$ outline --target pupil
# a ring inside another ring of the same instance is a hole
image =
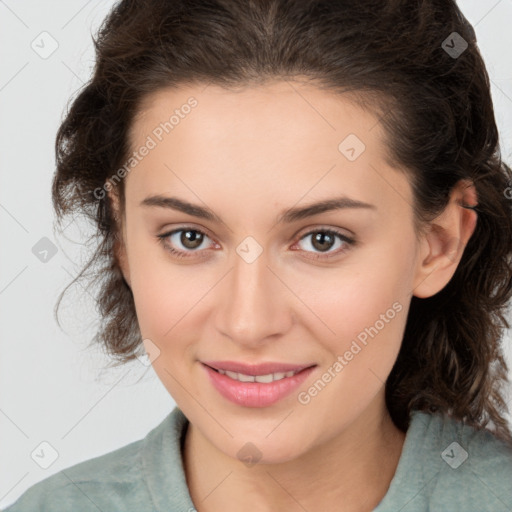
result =
[[[313,240],[313,244],[317,250],[327,250],[331,247],[333,242],[332,238],[333,238],[331,234],[325,233],[318,233],[314,236]],[[327,246],[322,244],[326,244],[326,239],[328,240],[327,243],[328,248]]]
[[[199,232],[192,230],[183,231],[181,237],[181,243],[186,247],[191,249],[196,248],[202,243],[202,236]]]

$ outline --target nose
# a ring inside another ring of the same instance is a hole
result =
[[[217,287],[217,293],[215,299],[215,327],[223,336],[227,336],[236,344],[249,348],[255,348],[277,338],[288,330],[293,323],[292,304],[293,295],[280,278],[277,271],[269,267],[265,251],[252,262],[248,262],[235,253],[231,270]]]

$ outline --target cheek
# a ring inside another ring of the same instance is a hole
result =
[[[174,330],[181,326],[183,321],[187,319],[187,315],[192,314],[197,310],[196,306],[211,286],[206,283],[204,277],[200,280],[198,272],[191,271],[192,267],[187,267],[188,270],[183,270],[183,267],[167,264],[145,262],[141,260],[132,278],[132,287],[139,325],[144,336],[150,337],[152,336],[163,341],[172,336]]]
[[[133,268],[132,287],[138,322],[143,339],[150,339],[149,349],[158,355],[151,361],[154,371],[177,403],[185,403],[189,397],[183,387],[189,377],[194,356],[195,344],[200,337],[200,328],[205,322],[205,318],[200,316],[202,311],[200,305],[201,300],[211,287],[206,285],[204,275],[201,284],[197,272],[193,273],[192,267],[180,267],[172,264],[141,257]]]
[[[392,284],[388,289],[382,281],[380,287],[370,287],[359,284],[353,287],[348,282],[345,289],[329,299],[329,293],[323,298],[324,304],[319,307],[320,316],[329,328],[331,333],[322,325],[315,329],[313,337],[322,344],[329,355],[324,364],[329,368],[341,355],[344,374],[353,376],[350,379],[355,389],[359,387],[362,369],[372,368],[383,380],[395,361],[399,350],[406,320],[406,304],[392,293]]]
[[[364,409],[384,384],[397,358],[400,348],[407,317],[408,306],[397,282],[397,273],[383,272],[375,268],[369,268],[365,274],[354,273],[345,279],[333,282],[318,295],[314,309],[323,322],[316,320],[309,322],[311,335],[323,355],[321,362],[322,370],[318,380],[303,388],[298,403],[312,403],[314,407],[321,409],[330,404],[325,410],[330,413],[319,413],[323,426],[337,422],[334,418],[344,418]]]
[[[177,313],[179,303],[178,298],[181,285],[178,273],[169,264],[165,265],[165,251],[159,245],[151,243],[134,230],[129,235],[130,243],[127,250],[130,270],[131,287],[134,298],[136,313],[142,336],[146,338],[161,338],[169,328],[173,325],[175,313]]]
[[[308,275],[302,274],[297,282],[297,292],[314,315],[309,314],[308,317],[314,319],[323,328],[322,339],[329,339],[329,330],[332,339],[345,340],[353,338],[361,331],[377,322],[382,316],[393,321],[396,312],[405,308],[410,299],[410,285],[412,281],[411,266],[407,256],[396,248],[383,246],[373,254],[365,254],[352,259],[339,269],[319,272]],[[309,325],[314,326],[314,320]]]
[[[322,360],[326,378],[334,383],[321,400],[336,400],[336,395],[352,396],[351,407],[361,406],[378,391],[389,374],[399,353],[407,318],[412,265],[407,254],[395,246],[382,246],[372,255],[362,256],[352,265],[332,274],[329,279],[323,279],[321,288],[313,286],[313,280],[304,283],[302,290],[305,301],[322,321],[308,314],[311,337],[322,345],[327,354]]]

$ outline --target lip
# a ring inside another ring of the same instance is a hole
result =
[[[300,386],[315,369],[317,365],[293,365],[277,363],[264,363],[257,365],[245,365],[241,363],[230,362],[229,368],[225,362],[218,362],[220,369],[251,375],[262,375],[270,373],[301,370],[292,376],[268,383],[250,382],[243,382],[235,380],[214,370],[209,363],[202,363],[214,388],[226,399],[239,406],[255,408],[267,407],[276,403],[290,394]]]
[[[273,373],[293,371],[300,371],[309,367],[314,366],[314,363],[304,364],[293,364],[274,362],[268,362],[256,364],[246,364],[241,362],[231,361],[202,361],[203,364],[218,370],[220,369],[244,374],[253,376]]]

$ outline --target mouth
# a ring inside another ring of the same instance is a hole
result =
[[[286,378],[291,377],[304,370],[316,365],[312,363],[299,365],[286,363],[270,362],[255,364],[248,364],[231,361],[210,361],[202,363],[213,370],[223,375],[227,375],[229,378],[243,382],[251,382],[268,383]]]
[[[281,363],[263,363],[255,365],[249,365],[230,361],[214,362],[209,361],[201,363],[207,372],[213,386],[223,397],[236,404],[247,407],[265,407],[277,402],[289,394],[304,382],[317,365],[313,364],[298,365]]]
[[[225,375],[234,380],[242,382],[248,382],[269,383],[281,380],[288,377],[291,377],[300,372],[301,370],[292,371],[284,372],[279,372],[271,373],[260,375],[250,375],[242,373],[230,371],[229,370],[217,369],[210,367],[213,370],[220,374]]]

